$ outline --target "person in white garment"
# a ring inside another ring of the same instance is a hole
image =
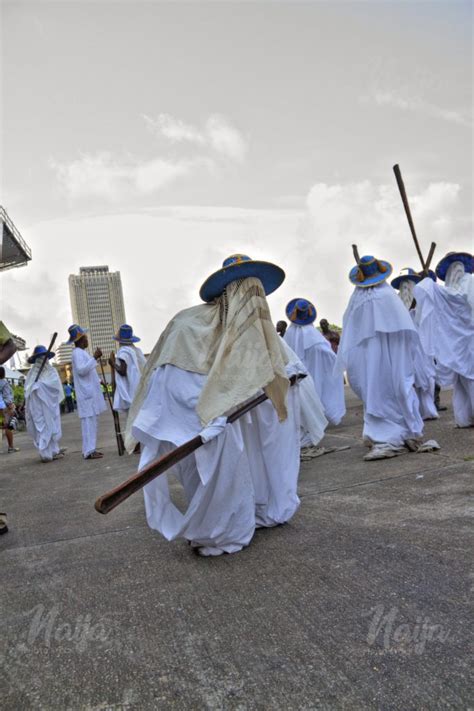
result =
[[[453,409],[455,422],[458,427],[471,427],[474,423],[474,323],[471,284],[473,264],[473,256],[465,253],[450,253],[439,262],[436,268],[436,274],[442,281],[446,280],[446,286],[435,283],[427,277],[414,287],[414,295],[417,303],[416,316],[417,325],[425,352],[435,358],[437,365],[437,379],[442,387],[453,387]]]
[[[96,449],[98,426],[98,417],[106,408],[97,371],[97,361],[102,355],[101,349],[96,349],[92,357],[87,351],[88,343],[87,331],[75,323],[68,328],[70,337],[68,342],[75,345],[72,356],[72,367],[78,414],[81,423],[82,439],[82,451],[84,459],[101,459],[104,455]]]
[[[54,357],[54,353],[48,352],[46,346],[40,345],[35,347],[33,353],[27,362],[32,365],[28,373],[24,386],[25,400],[25,409],[27,430],[40,454],[41,461],[46,463],[63,457],[66,450],[60,447],[60,442],[62,434],[60,414],[60,404],[64,398],[64,391],[57,371],[48,361]],[[41,372],[38,380],[36,381],[40,368]],[[46,362],[42,365],[46,357]]]
[[[463,252],[450,252],[439,262],[436,268],[436,272],[440,280],[444,282],[446,287],[454,291],[465,295],[469,304],[474,318],[474,292],[473,255]]]
[[[257,527],[270,527],[290,521],[300,503],[298,496],[300,410],[298,376],[305,376],[305,370],[296,357],[291,362],[285,345],[273,326],[266,296],[280,286],[285,276],[282,269],[271,263],[251,260],[247,255],[232,255],[204,283],[200,291],[203,304],[181,311],[169,323],[148,359],[129,414],[125,444],[130,453],[139,441],[142,447],[140,468],[200,434],[204,445],[144,488],[147,523],[169,540],[184,538],[203,557],[237,552],[249,544]],[[232,424],[227,424],[227,416],[263,390],[269,399]],[[173,473],[181,484],[187,504],[184,512],[178,510],[170,498],[169,479]],[[290,377],[297,383],[290,388]]]
[[[330,343],[313,325],[318,313],[313,303],[306,299],[300,298],[294,298],[286,305],[286,315],[291,323],[284,336],[285,340],[291,348],[305,365],[312,378],[317,393],[323,405],[325,416],[330,424],[336,425],[340,423],[346,412],[344,392],[344,380],[341,374],[333,374],[336,357]]]
[[[125,324],[120,327],[118,332],[113,338],[119,343],[119,349],[117,353],[114,357],[109,359],[110,366],[114,368],[116,372],[116,386],[113,404],[114,409],[122,414],[127,415],[139,383],[146,361],[144,354],[135,344],[140,341],[140,338],[134,335],[132,326]]]
[[[415,359],[419,341],[415,326],[407,310],[391,286],[385,282],[392,272],[392,266],[387,262],[371,256],[363,256],[357,265],[350,270],[349,278],[355,288],[344,314],[342,335],[336,362],[336,373],[346,369],[351,388],[364,404],[364,418],[363,437],[372,450],[363,458],[367,460],[393,457],[408,450],[418,450],[423,431],[423,421],[420,415],[417,395],[414,388]]]
[[[425,353],[420,339],[415,358],[415,388],[419,401],[420,413],[423,420],[438,419],[439,415],[435,402],[435,389],[436,371],[434,358]],[[408,310],[414,322],[416,315],[416,302],[413,294],[414,286],[421,281],[423,277],[415,272],[413,268],[403,268],[397,277],[391,281],[391,286],[397,291],[402,302]],[[431,270],[429,274],[432,279],[436,280],[436,275]]]

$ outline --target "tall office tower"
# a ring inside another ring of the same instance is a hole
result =
[[[108,266],[92,266],[90,267],[81,267],[79,275],[69,275],[69,284],[72,313],[74,322],[89,330],[89,352],[93,353],[96,348],[103,350],[104,356],[108,356],[112,350],[116,350],[116,341],[112,338],[118,329],[125,321],[125,313],[120,272],[109,272]]]
[[[63,365],[70,364],[72,360],[73,344],[69,344],[66,342],[62,342],[57,348],[55,354],[55,361],[57,365]]]

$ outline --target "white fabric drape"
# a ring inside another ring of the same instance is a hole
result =
[[[281,423],[271,402],[265,402],[233,424],[224,426],[219,435],[184,460],[171,471],[159,477],[145,487],[144,496],[148,524],[169,540],[184,537],[197,546],[210,547],[220,552],[236,552],[249,543],[257,526],[271,526],[287,521],[295,512],[299,504],[296,488],[299,465],[299,438],[300,420],[297,384],[288,394],[288,418]],[[195,408],[205,383],[205,375],[186,371],[171,365],[163,365],[153,373],[147,396],[133,424],[133,437],[142,444],[141,468],[159,456],[199,434],[202,428]],[[187,502],[186,510],[182,513],[172,502],[169,491],[168,476],[175,474],[183,486]]]
[[[315,446],[320,442],[324,435],[328,422],[325,416],[323,406],[318,394],[314,383],[312,377],[296,354],[291,348],[286,341],[282,339],[289,361],[286,369],[288,377],[306,372],[307,376],[299,381],[298,386],[301,426],[301,446]]]
[[[474,379],[474,327],[469,304],[466,296],[451,289],[439,285],[427,277],[415,286],[414,293],[417,302],[416,315],[416,321],[424,350],[429,355],[435,358],[438,363],[449,371],[459,374],[469,379]]]
[[[43,461],[50,461],[60,450],[59,443],[62,435],[59,404],[64,398],[63,388],[58,373],[47,360],[38,381],[35,381],[42,362],[39,358],[28,373],[25,383],[25,409],[27,429]]]
[[[428,419],[437,419],[439,416],[434,401],[434,397],[436,377],[436,372],[435,363],[433,357],[427,355],[424,350],[420,339],[419,344],[414,353],[414,366],[415,388],[419,402],[420,414],[423,420]],[[414,323],[416,318],[415,310],[411,310],[410,314]]]
[[[169,364],[191,372],[207,375],[196,409],[202,424],[206,425],[216,418],[222,416],[252,396],[262,387],[271,400],[281,421],[286,415],[285,399],[288,388],[288,381],[285,373],[286,357],[281,340],[274,328],[262,284],[258,278],[248,278],[229,284],[223,294],[211,304],[205,304],[182,311],[173,318],[162,334],[147,361],[141,380],[130,409],[125,440],[127,451],[133,451],[135,444],[132,435],[132,424],[148,392],[150,380],[156,367]]]
[[[122,345],[117,352],[116,357],[126,363],[127,369],[125,377],[116,372],[115,378],[116,386],[113,405],[114,409],[124,413],[128,412],[139,384],[140,378],[146,363],[145,357],[140,348],[132,345]]]
[[[444,386],[453,385],[453,408],[456,424],[461,427],[467,427],[474,423],[474,321],[467,294],[448,287],[444,287],[426,278],[416,285],[414,292],[417,301],[416,318],[424,351],[437,360],[437,381]]]
[[[364,404],[364,423],[363,436],[373,441],[399,447],[408,439],[418,439],[423,433],[423,422],[420,415],[418,401],[414,388],[414,363],[416,350],[419,346],[419,339],[410,315],[391,286],[384,284],[371,288],[356,288],[350,300],[343,318],[343,331],[336,361],[336,373],[346,368],[351,387]]]
[[[106,408],[104,397],[101,390],[100,381],[97,372],[97,361],[85,350],[77,347],[73,350],[72,359],[72,366],[77,406],[78,416],[82,418],[95,416],[101,414]]]
[[[323,404],[325,416],[330,423],[335,425],[339,424],[346,412],[344,390],[344,382],[342,374],[334,374],[334,367],[336,360],[336,356],[332,349],[330,344],[312,324],[304,326],[290,324],[285,334],[284,340],[298,356],[307,368],[312,378],[318,396]]]

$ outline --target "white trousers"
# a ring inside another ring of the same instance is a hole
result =
[[[455,421],[458,427],[468,427],[474,424],[474,380],[465,377],[455,373],[453,384],[453,408]]]
[[[96,450],[98,423],[98,415],[80,418],[82,435],[82,451],[84,458]]]

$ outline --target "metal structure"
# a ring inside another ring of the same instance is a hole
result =
[[[20,233],[8,215],[4,207],[0,206],[0,271],[22,266],[26,266],[32,257],[31,250],[22,237]]]

